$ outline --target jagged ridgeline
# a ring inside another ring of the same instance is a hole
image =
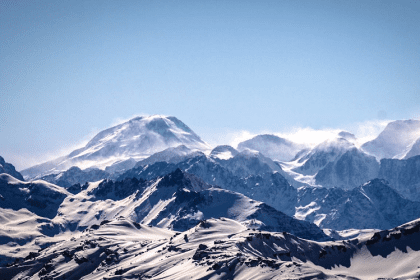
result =
[[[377,138],[361,145],[354,135],[345,131],[315,146],[299,143],[274,135],[258,135],[235,146],[223,145],[212,148],[178,118],[155,115],[135,118],[100,132],[86,145],[64,156],[19,172],[0,156],[0,279],[206,279],[366,279],[389,278],[408,279],[419,278],[420,272],[417,262],[420,257],[419,236],[420,194],[420,122],[412,120],[390,122]]]

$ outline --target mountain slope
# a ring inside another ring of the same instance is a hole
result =
[[[57,213],[58,208],[62,202],[66,197],[72,195],[64,189],[58,186],[40,180],[31,182],[23,182],[7,174],[0,174],[0,208],[17,210],[25,208],[39,216],[52,219]]]
[[[0,174],[5,173],[10,175],[19,180],[23,181],[24,179],[22,175],[18,172],[12,164],[5,162],[4,158],[0,156]]]
[[[122,175],[120,179],[133,177],[145,179],[151,179],[172,172],[177,168],[193,174],[208,183],[219,186],[225,189],[240,193],[255,200],[264,202],[278,210],[295,217],[315,223],[323,228],[329,228],[340,230],[351,228],[378,228],[383,229],[401,224],[410,220],[420,217],[420,212],[407,207],[414,204],[406,199],[401,200],[401,195],[385,182],[376,180],[372,180],[365,188],[370,188],[374,181],[383,186],[369,196],[361,193],[359,187],[348,190],[337,188],[325,188],[306,186],[297,189],[291,186],[279,172],[268,172],[257,174],[247,174],[243,177],[234,174],[235,168],[230,169],[215,162],[204,156],[189,159],[177,164],[170,164],[163,162],[136,168]],[[373,198],[381,194],[391,200],[400,202],[388,205],[391,212],[384,216],[378,209],[384,208],[387,204]],[[347,177],[345,176],[342,182],[348,186],[356,183],[354,178],[364,172],[351,172],[348,178],[354,181],[344,181]],[[375,158],[367,157],[376,163]],[[357,219],[364,215],[366,219]],[[357,149],[356,154],[361,153]]]
[[[386,158],[403,158],[407,153],[412,145],[420,136],[420,121],[416,120],[398,120],[389,123],[377,138],[362,145],[361,148],[369,154],[373,155],[379,159]]]
[[[320,170],[324,168],[328,163],[336,161],[337,159],[349,150],[355,148],[355,145],[350,141],[352,140],[345,137],[344,138],[342,134],[335,138],[327,140],[323,142],[316,146],[312,149],[306,154],[301,156],[297,161],[298,167],[294,168],[293,170],[301,174],[306,175],[314,175]]]
[[[259,152],[247,149],[245,149],[234,156],[227,159],[221,160],[216,156],[215,161],[223,167],[232,172],[235,176],[242,177],[246,177],[250,175],[257,175],[265,173],[278,172],[282,172],[281,167],[272,160],[270,158],[266,157]]]
[[[415,156],[420,155],[420,138],[418,138],[411,146],[408,152],[405,154],[404,159],[407,159]]]
[[[405,197],[412,200],[420,201],[420,156],[415,156],[410,158],[402,160],[394,159],[382,159],[380,164],[380,168],[378,177],[386,180],[400,193]]]
[[[420,275],[418,260],[420,256],[420,247],[418,241],[420,237],[420,224],[419,220],[388,230],[381,231],[362,238],[340,241],[316,242],[299,238],[287,233],[257,232],[249,229],[234,220],[223,218],[203,221],[189,231],[177,232],[142,225],[123,219],[118,219],[90,228],[79,236],[55,244],[43,250],[33,252],[5,267],[0,267],[0,274],[7,279],[15,279],[19,277],[32,276],[37,279],[181,279],[384,279],[418,279]]]
[[[85,170],[81,170],[80,168],[74,166],[67,170],[58,174],[52,174],[44,176],[40,179],[48,182],[62,187],[67,189],[68,188],[75,184],[83,184],[87,182],[93,182],[111,177],[108,172],[95,168],[90,168]]]
[[[209,146],[204,142],[187,126],[175,117],[156,116],[138,117],[100,132],[82,148],[75,150],[68,155],[52,161],[23,170],[22,174],[29,178],[64,171],[73,166],[76,166],[83,169],[90,167],[96,167],[102,169],[114,163],[132,158],[138,161],[167,148],[184,145],[191,149],[200,150],[208,150]]]
[[[329,228],[337,230],[354,229],[366,229],[370,228],[383,229],[394,227],[398,225],[420,217],[420,203],[411,201],[404,198],[388,185],[386,181],[378,179],[374,179],[352,190],[345,190],[337,188],[328,189],[324,188],[316,188],[308,187],[299,189],[298,200],[295,217],[313,222],[323,228]]]
[[[228,160],[222,160],[210,158],[203,155],[191,158],[176,164],[171,164],[164,162],[158,162],[151,165],[141,166],[133,169],[126,172],[117,179],[120,180],[127,178],[139,178],[149,180],[172,172],[178,168],[186,172],[193,174],[209,184],[216,185],[228,190],[241,193],[255,200],[262,201],[275,208],[289,215],[293,215],[297,197],[296,189],[292,187],[284,177],[278,172],[273,172],[269,166],[274,163],[268,158],[261,158],[260,154],[254,154],[242,153]],[[255,169],[250,167],[259,167]],[[256,171],[262,171],[258,174]],[[232,162],[232,166],[228,165]],[[277,168],[281,168],[276,165]]]
[[[262,135],[258,135],[248,140],[242,142],[238,144],[238,150],[242,151],[246,149],[255,150],[268,157],[274,160],[283,161],[288,161],[293,159],[298,152],[304,148],[304,146],[292,142],[286,139],[273,135],[267,134]]]
[[[55,223],[63,225],[77,225],[81,230],[85,227],[122,216],[139,223],[177,230],[187,230],[203,219],[224,217],[233,219],[240,222],[245,222],[253,219],[258,228],[276,231],[288,231],[305,238],[321,239],[326,237],[319,228],[308,222],[296,220],[265,204],[251,199],[241,194],[230,191],[212,187],[194,176],[185,173],[178,169],[173,172],[160,178],[150,181],[131,179],[115,182],[109,180],[93,183],[86,189],[64,201],[59,208],[59,215],[54,219]]]
[[[339,157],[334,162],[330,162],[315,175],[315,183],[324,187],[337,187],[345,189],[352,189],[372,179],[377,178],[379,170],[379,164],[373,156],[370,156],[361,151],[356,148],[352,148]]]
[[[147,158],[136,163],[135,167],[149,165],[158,162],[177,163],[191,157],[204,155],[199,151],[195,151],[189,148],[184,145],[180,145],[180,146],[168,148],[160,152],[155,153]]]
[[[210,157],[219,159],[220,160],[227,160],[237,155],[238,153],[238,151],[232,147],[228,145],[221,145],[216,147],[211,151],[210,156]]]

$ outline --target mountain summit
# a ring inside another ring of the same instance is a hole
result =
[[[394,158],[403,159],[408,153],[410,157],[417,155],[415,151],[416,150],[410,151],[415,145],[416,140],[420,139],[420,120],[398,120],[389,123],[376,139],[365,143],[361,147],[363,150],[379,159],[386,158]]]
[[[65,170],[73,166],[77,166],[81,168],[97,167],[102,169],[113,164],[131,158],[138,161],[156,153],[171,147],[176,147],[180,145],[184,145],[190,149],[203,151],[210,149],[210,146],[206,143],[186,125],[177,118],[158,115],[143,117],[138,117],[100,132],[83,147],[72,152],[68,155],[49,162],[38,165],[22,171],[23,175],[30,178],[40,175],[55,173]]]
[[[268,134],[264,134],[262,135],[258,135],[248,140],[242,142],[238,144],[238,150],[242,151],[246,149],[256,150],[265,156],[269,157],[274,160],[283,161],[288,161],[293,159],[297,153],[305,147],[302,145],[297,144],[284,138],[281,138],[277,136]]]

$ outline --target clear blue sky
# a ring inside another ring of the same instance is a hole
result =
[[[215,142],[215,136],[226,131],[283,131],[290,127],[335,128],[369,120],[418,118],[420,111],[420,1],[142,1],[0,1],[0,154],[20,169],[86,140],[94,132],[108,127],[119,118],[126,118],[138,114],[162,114],[176,116],[209,142]]]

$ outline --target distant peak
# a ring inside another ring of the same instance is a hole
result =
[[[128,122],[140,121],[141,120],[145,117],[143,116],[139,116],[135,117],[129,120]]]
[[[397,120],[389,122],[385,128],[385,130],[392,129],[390,130],[400,129],[404,130],[409,129],[419,129],[420,125],[420,120],[408,119],[406,120]]]
[[[262,135],[258,135],[246,141],[243,142],[247,142],[256,141],[262,140],[278,144],[287,144],[291,143],[290,141],[284,138],[271,134],[260,134]]]
[[[179,121],[176,117],[163,115],[156,114],[154,115],[146,115],[138,116],[134,117],[127,121],[120,124],[128,123],[132,123],[141,121],[148,122],[156,120],[170,120],[175,121],[173,120]]]
[[[338,136],[345,139],[349,141],[353,141],[356,140],[356,136],[353,134],[349,132],[345,131],[342,131],[338,133]]]
[[[236,154],[239,152],[231,146],[229,145],[218,145],[220,146],[216,146],[211,152],[211,154],[223,152],[228,151]]]

